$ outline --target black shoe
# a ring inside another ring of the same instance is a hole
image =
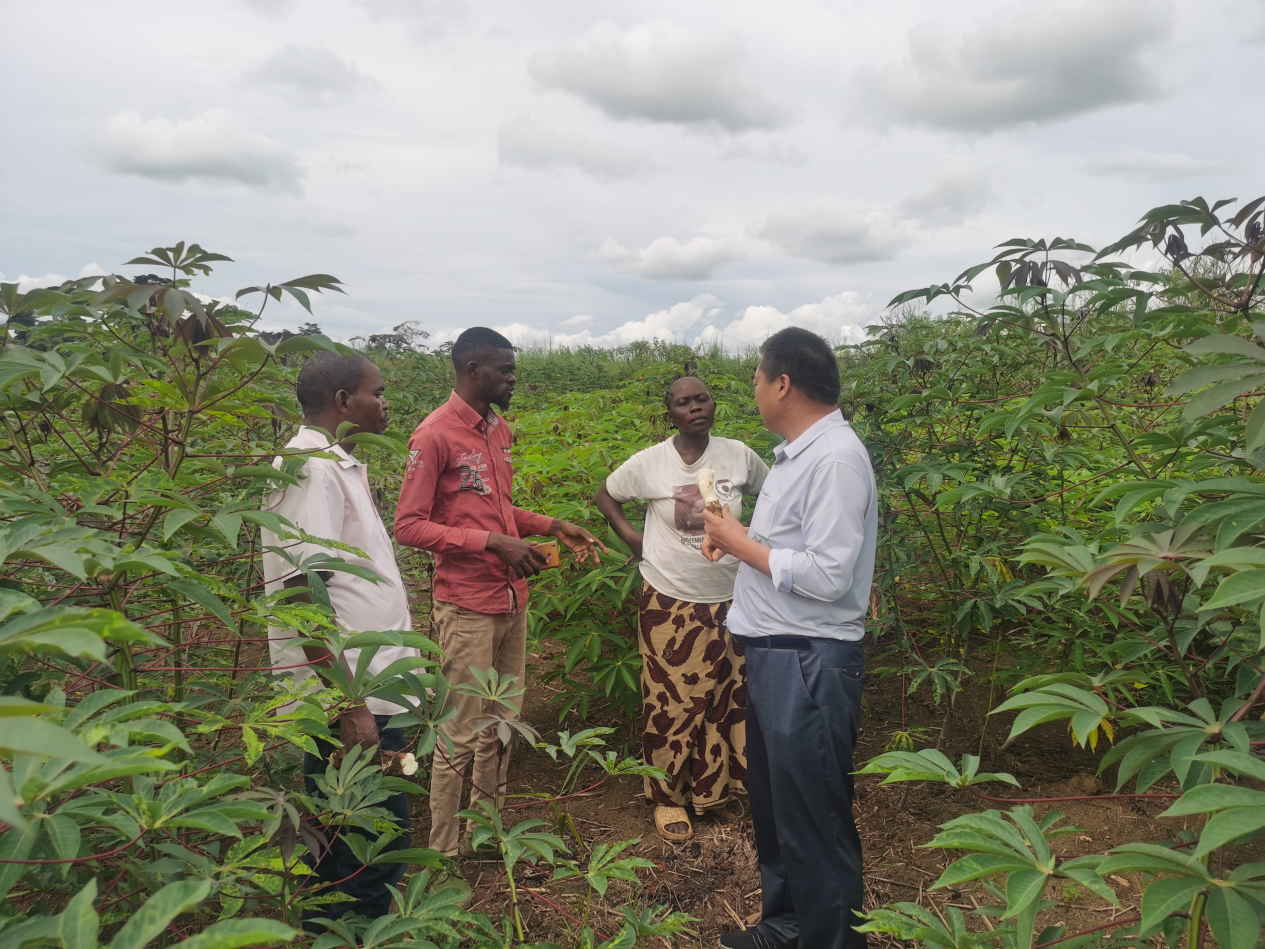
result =
[[[755,930],[750,930],[730,932],[722,935],[719,940],[719,945],[728,949],[769,949],[767,942],[759,938]]]

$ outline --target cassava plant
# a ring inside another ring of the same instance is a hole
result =
[[[181,943],[203,949],[285,944],[511,946],[513,935],[460,906],[464,895],[433,850],[384,848],[401,833],[380,804],[391,792],[420,792],[427,774],[388,777],[363,749],[351,748],[304,789],[300,757],[321,739],[338,745],[331,726],[348,705],[374,695],[410,706],[393,724],[408,730],[416,757],[426,764],[450,715],[437,647],[422,633],[340,631],[333,618],[322,574],[363,569],[332,555],[292,562],[309,586],[268,594],[261,575],[262,529],[284,539],[307,536],[262,504],[269,492],[298,482],[304,457],[283,451],[299,420],[292,381],[304,354],[324,350],[353,352],[306,325],[300,333],[259,333],[259,319],[287,297],[310,314],[313,293],[343,292],[339,280],[324,273],[240,290],[231,303],[197,294],[191,284],[229,258],[183,242],[129,261],[143,275],[94,277],[22,293],[16,284],[0,284],[0,529],[0,880],[0,942],[7,946],[137,949]],[[403,862],[418,868],[395,895],[395,911],[380,920],[325,916],[342,896],[314,885],[309,863],[339,838],[365,863]],[[368,340],[414,422],[437,402],[444,380],[441,359],[411,347],[423,336],[407,327],[388,338]],[[267,646],[269,626],[290,627],[335,655],[360,648],[355,667],[335,665],[321,690],[299,696],[287,676],[273,676]],[[399,432],[347,437],[375,466],[375,491],[388,517],[407,441]],[[628,947],[650,929],[683,925],[671,914],[641,920],[634,912],[614,939]],[[421,655],[375,676],[368,660],[385,645],[417,646]],[[429,560],[414,553],[400,556],[413,583],[424,585]],[[513,839],[527,839],[520,825],[501,829]],[[331,550],[350,550],[331,538],[315,538]],[[302,919],[315,920],[320,936],[301,929]],[[512,683],[490,683],[498,701]]]
[[[1265,794],[1252,783],[1265,777],[1258,703],[1265,691],[1265,447],[1262,372],[1263,198],[1239,205],[1195,199],[1150,210],[1135,230],[1101,251],[1067,239],[1007,241],[996,256],[947,283],[899,295],[894,306],[949,299],[957,310],[941,321],[909,316],[876,328],[875,341],[853,355],[852,400],[885,463],[886,570],[880,581],[888,626],[897,633],[897,654],[919,647],[965,660],[973,640],[1024,628],[1000,673],[1010,678],[1012,696],[992,711],[1015,714],[1008,744],[1045,722],[1066,722],[1072,742],[1099,750],[1102,771],[1116,770],[1117,796],[1168,799],[1162,818],[1204,819],[1187,840],[1130,842],[1099,855],[1058,860],[1047,841],[1060,830],[1055,811],[1038,820],[1028,804],[951,819],[928,845],[967,853],[947,867],[936,888],[978,882],[999,899],[977,912],[1013,922],[984,932],[959,913],[938,920],[910,903],[872,912],[865,928],[937,946],[1079,944],[1110,926],[1082,935],[1037,926],[1048,886],[1065,875],[1108,904],[1121,905],[1113,883],[1123,871],[1145,874],[1139,915],[1118,918],[1116,940],[1160,936],[1171,946],[1255,949],[1265,914],[1265,865],[1243,858],[1241,847],[1265,830]],[[976,793],[941,754],[925,751],[881,755],[863,769],[903,780],[935,780]],[[979,311],[968,304],[969,283],[991,269],[1001,287],[995,306]],[[926,598],[933,582],[953,584],[963,606],[936,612]],[[1162,260],[1157,269],[1141,270],[1120,256],[1145,245]],[[891,375],[867,380],[860,370],[870,349]],[[1000,560],[996,570],[970,569],[983,553]],[[936,624],[931,638],[912,631],[914,617]],[[907,392],[884,399],[884,384],[903,385]]]

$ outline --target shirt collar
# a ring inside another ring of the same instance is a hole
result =
[[[482,423],[494,424],[497,417],[494,410],[489,407],[488,416],[484,417],[479,416],[473,409],[454,389],[449,397],[449,404],[461,420],[465,422],[472,428],[476,428]]]
[[[794,458],[810,446],[819,436],[830,430],[847,425],[840,411],[836,409],[814,423],[792,442],[784,441],[774,448],[774,453],[779,458],[783,457]]]
[[[331,445],[327,436],[318,429],[303,425],[286,447],[302,449],[323,449],[339,457],[338,463],[342,468],[363,467],[365,463],[353,457],[338,445]]]

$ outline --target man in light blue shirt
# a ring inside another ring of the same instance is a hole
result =
[[[865,944],[865,935],[854,931],[862,905],[861,843],[853,818],[853,750],[860,726],[864,623],[873,575],[877,530],[877,491],[868,452],[837,408],[840,389],[838,364],[829,345],[817,335],[794,326],[773,335],[764,343],[755,377],[755,399],[766,428],[784,437],[757,502],[749,530],[731,516],[707,514],[704,555],[714,560],[729,552],[741,561],[728,622],[736,642],[744,645],[748,676],[747,723],[748,786],[762,881],[763,918],[756,929],[725,934],[719,943],[728,949],[854,949]]]

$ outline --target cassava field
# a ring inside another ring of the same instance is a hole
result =
[[[202,304],[187,288],[229,258],[181,243],[132,260],[127,277],[90,278],[24,294],[4,284],[0,392],[0,829],[0,943],[7,947],[338,947],[695,946],[759,919],[760,890],[750,825],[700,822],[690,844],[659,842],[640,794],[635,564],[589,503],[610,468],[668,434],[660,400],[667,383],[686,371],[707,379],[718,401],[717,432],[771,451],[750,398],[754,357],[643,343],[615,351],[522,352],[514,408],[517,503],[598,530],[614,551],[599,567],[567,564],[533,582],[528,682],[486,680],[475,689],[498,701],[495,728],[516,745],[507,809],[475,815],[501,856],[454,864],[429,851],[426,785],[446,693],[428,637],[432,564],[426,553],[400,549],[417,632],[341,635],[332,625],[318,571],[349,568],[338,558],[303,561],[314,605],[263,592],[259,532],[288,526],[259,508],[265,494],[294,480],[300,458],[269,466],[298,423],[293,377],[310,352],[339,348],[311,324],[281,335],[254,329],[279,299],[342,292],[336,278],[320,274],[241,291],[235,303]],[[870,945],[1256,948],[1265,915],[1265,317],[1262,300],[1264,202],[1193,201],[1152,209],[1135,230],[1105,249],[1067,239],[1007,240],[991,261],[897,297],[861,345],[839,347],[844,412],[870,448],[880,487],[881,532],[873,593],[856,811],[866,847]],[[394,423],[386,436],[354,435],[390,524],[409,432],[450,390],[446,350],[428,348],[418,323],[352,343],[383,366]],[[376,693],[412,695],[418,708],[404,717],[421,771],[393,778],[353,754],[305,795],[300,760],[348,703]],[[408,641],[431,658],[414,673],[375,678],[357,669],[286,715],[287,692],[267,671],[266,626],[287,624],[336,651]],[[369,864],[388,857],[411,864],[391,916],[304,935],[299,921],[334,900],[311,887],[305,857],[339,835]],[[413,848],[383,855],[385,791],[413,791]],[[996,279],[1001,293],[988,304],[967,285]]]

